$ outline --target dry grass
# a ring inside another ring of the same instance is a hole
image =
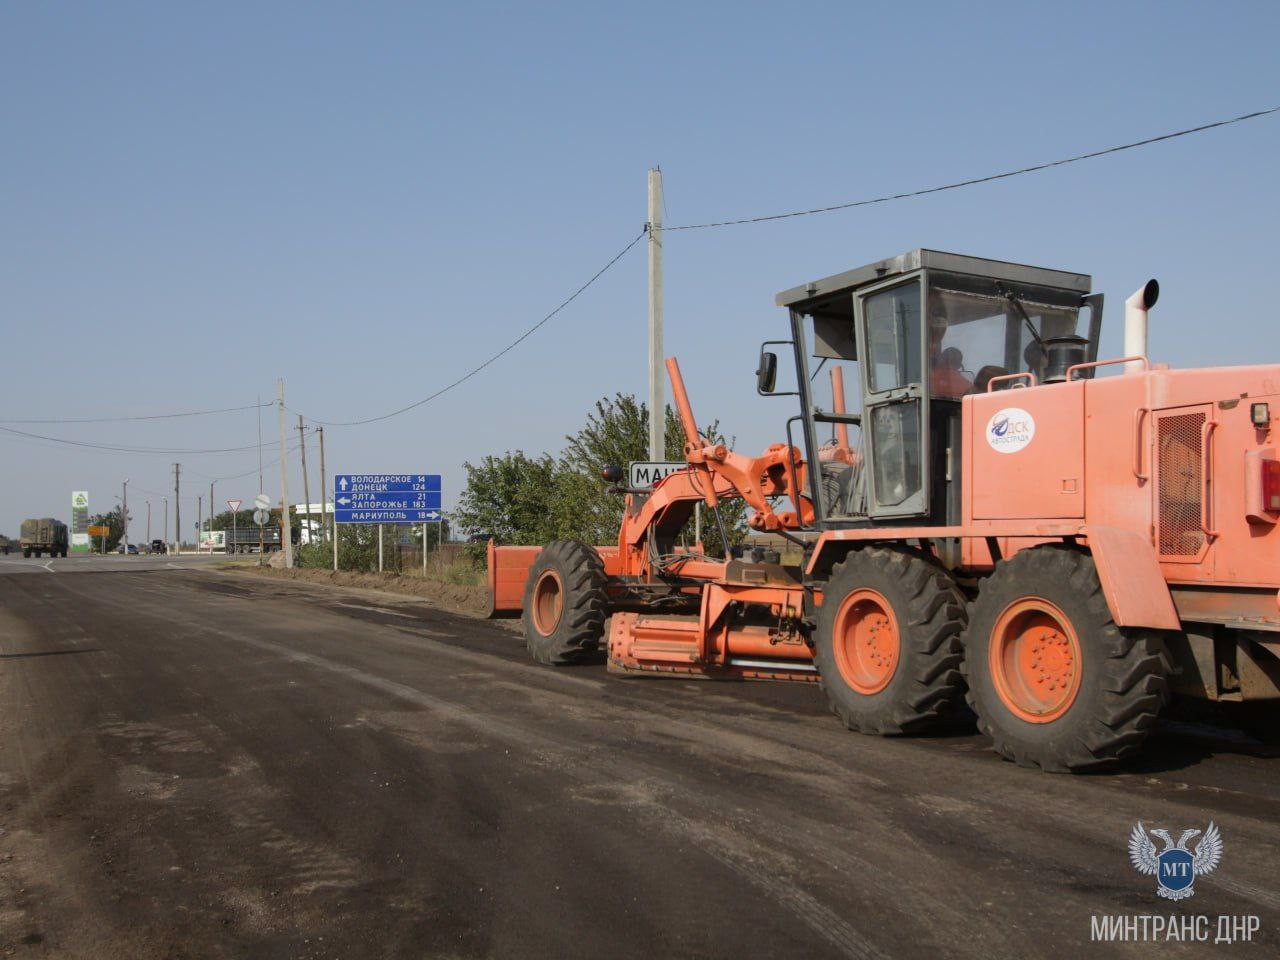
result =
[[[364,589],[372,589],[424,599],[445,609],[472,617],[486,617],[489,607],[489,593],[484,571],[478,571],[469,563],[461,562],[438,569],[429,567],[426,577],[420,569],[402,574],[390,573],[337,571],[309,568],[281,569],[259,564],[255,558],[247,562],[233,559],[221,565],[220,569],[265,577]]]

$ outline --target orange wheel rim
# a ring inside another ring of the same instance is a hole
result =
[[[1026,597],[1009,605],[998,617],[990,637],[990,667],[996,691],[1006,707],[1019,718],[1030,723],[1049,723],[1063,716],[1071,707],[1079,692],[1083,665],[1079,640],[1069,618],[1057,605],[1040,597]]]
[[[564,592],[561,578],[555,571],[547,570],[540,577],[534,587],[532,607],[534,626],[540,634],[547,636],[553,633],[557,627],[562,614]]]
[[[880,592],[865,588],[856,590],[846,596],[837,612],[834,623],[833,643],[836,665],[843,680],[858,693],[865,695],[877,694],[889,684],[898,666],[901,645],[899,628],[891,606]]]

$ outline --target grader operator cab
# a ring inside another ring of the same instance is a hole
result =
[[[589,659],[605,648],[610,669],[745,679],[820,680],[832,709],[850,729],[887,735],[925,729],[966,699],[998,753],[1050,771],[1089,770],[1136,752],[1172,690],[1206,699],[1280,704],[1280,427],[1280,365],[1174,371],[1146,360],[1146,318],[1159,293],[1153,280],[1126,301],[1126,357],[1097,360],[1103,302],[1087,276],[931,251],[918,250],[783,292],[777,302],[790,311],[790,339],[765,343],[756,375],[759,393],[798,398],[801,411],[786,422],[787,441],[750,458],[700,436],[676,361],[667,360],[689,466],[642,490],[618,486],[619,470],[605,472],[625,500],[617,545],[595,547],[567,539],[543,547],[489,546],[494,615],[522,615],[528,649],[542,663],[563,664]],[[703,545],[681,542],[696,503],[715,513],[726,497],[747,501],[750,527],[790,540],[799,564],[708,556]],[[779,389],[778,345],[792,349],[795,383]],[[854,385],[862,402],[849,405],[845,385]]]
[[[821,462],[817,526],[835,528],[912,519],[931,524],[960,523],[961,401],[966,396],[1026,382],[1027,374],[1042,382],[1060,382],[1070,366],[1096,360],[1104,297],[1090,294],[1089,276],[924,250],[918,250],[781,293],[777,303],[790,309],[791,341],[771,342],[793,346],[805,441],[812,462]],[[773,393],[777,356],[764,352],[757,383],[761,393]],[[861,411],[845,413],[843,393],[848,383],[861,392]],[[832,403],[813,383],[825,371],[832,385]],[[839,454],[843,449],[858,451],[854,458]]]

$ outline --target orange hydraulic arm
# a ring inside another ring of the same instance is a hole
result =
[[[751,458],[731,451],[723,444],[709,444],[698,432],[676,358],[669,358],[666,362],[685,438],[684,453],[693,475],[705,478],[701,492],[702,498],[711,509],[717,506],[723,481],[753,509],[754,513],[748,522],[752,528],[765,531],[795,529],[812,522],[814,515],[812,503],[805,494],[806,466],[798,451],[785,444],[770,445],[761,457]],[[777,514],[767,498],[787,496],[796,508],[794,512]]]
[[[801,680],[817,679],[799,619],[805,588],[778,564],[744,564],[740,561],[716,560],[676,546],[678,536],[699,500],[714,509],[726,498],[742,498],[754,511],[748,522],[756,530],[775,531],[798,528],[813,521],[813,503],[803,494],[808,470],[798,451],[785,443],[771,446],[755,459],[732,452],[723,444],[711,443],[699,434],[676,359],[666,361],[685,439],[684,454],[689,467],[659,480],[643,500],[629,492],[619,542],[619,573],[652,583],[661,578],[699,607],[698,617],[664,615],[657,605],[613,614],[608,653],[612,669],[697,673],[727,671],[739,676]],[[796,509],[792,512],[776,513],[769,498],[787,496]]]

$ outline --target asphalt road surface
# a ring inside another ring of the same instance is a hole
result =
[[[846,733],[828,713],[817,687],[618,678],[595,666],[556,670],[531,664],[509,629],[446,614],[418,601],[216,572],[163,557],[0,564],[0,951],[17,957],[1001,957],[1134,955],[1133,945],[1090,942],[1092,916],[1196,914],[1259,917],[1252,944],[1159,943],[1159,956],[1276,955],[1280,937],[1280,755],[1241,734],[1188,723],[1166,725],[1137,766],[1117,775],[1047,776],[1000,761],[965,723],[939,738],[877,739]],[[1126,840],[1136,821],[1171,830],[1219,824],[1225,849],[1220,869],[1197,880],[1195,897],[1173,905],[1128,864]]]

